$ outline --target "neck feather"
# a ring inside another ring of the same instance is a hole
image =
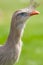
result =
[[[18,22],[14,19],[15,20],[12,19],[11,25],[10,32],[7,42],[7,43],[12,44],[17,44],[20,40],[22,32],[24,28],[24,24],[22,23],[16,23]]]

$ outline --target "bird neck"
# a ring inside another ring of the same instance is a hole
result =
[[[12,20],[11,25],[10,32],[7,42],[8,43],[12,45],[13,44],[17,44],[20,40],[21,36],[24,26],[24,24],[19,22],[18,24],[16,20]]]

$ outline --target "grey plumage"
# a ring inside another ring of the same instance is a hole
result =
[[[21,39],[22,33],[20,32],[22,32],[24,27],[25,27],[26,20],[31,16],[37,14],[38,14],[40,13],[35,11],[34,13],[33,8],[34,6],[31,7],[22,9],[21,9],[15,12],[12,17],[11,23],[10,32],[7,40],[5,44],[6,45],[1,46],[0,49],[0,65],[12,65],[16,63],[14,62],[17,62],[19,58],[21,52],[22,44]]]
[[[7,44],[1,47],[0,48],[0,65],[13,65],[17,60],[18,62],[18,60],[20,53],[22,45],[19,45],[22,43],[18,42],[19,43],[13,46],[11,46],[7,45]]]

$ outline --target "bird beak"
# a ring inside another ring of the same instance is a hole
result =
[[[30,16],[34,15],[38,15],[40,12],[35,10],[31,12],[30,15]]]

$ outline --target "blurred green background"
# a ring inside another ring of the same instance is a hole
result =
[[[29,17],[31,18],[27,20],[27,22],[24,32],[22,39],[23,43],[22,51],[19,61],[16,65],[43,65],[43,0],[37,0],[37,2],[40,2],[40,6],[36,9],[40,11],[40,15],[35,16],[31,17]],[[17,10],[28,6],[29,4],[29,0],[0,0],[0,44],[4,44],[6,41],[9,34],[10,28],[11,19],[13,12]]]

